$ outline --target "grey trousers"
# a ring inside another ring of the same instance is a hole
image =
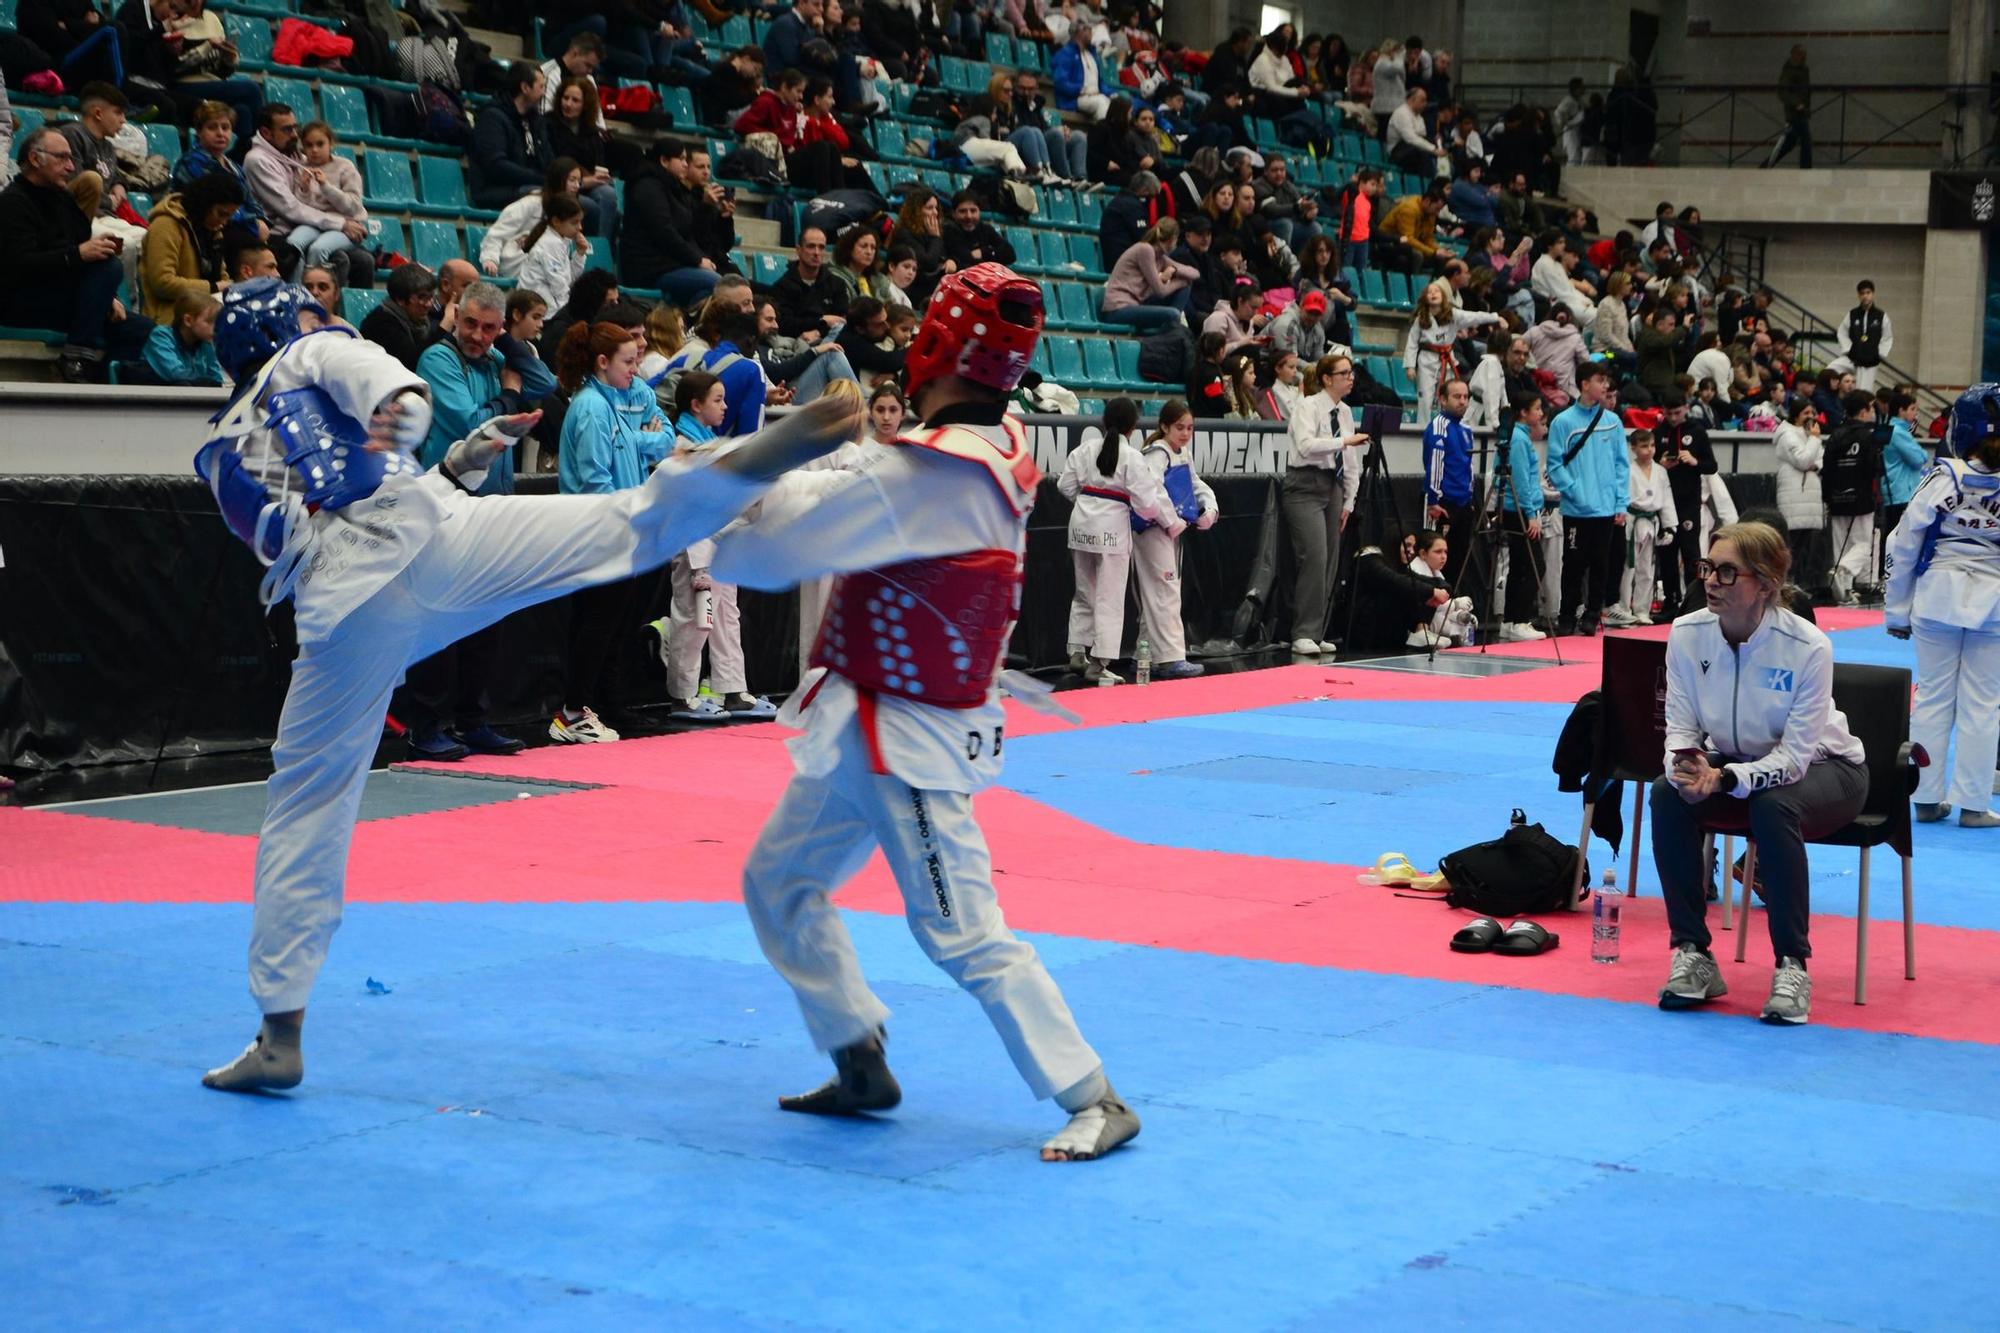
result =
[[[1292,639],[1324,640],[1337,571],[1341,528],[1341,489],[1339,475],[1329,468],[1287,468],[1282,485],[1282,509],[1297,567]]]
[[[1705,920],[1707,875],[1701,852],[1704,838],[1699,822],[1704,809],[1739,810],[1746,806],[1775,958],[1808,959],[1809,879],[1806,840],[1838,830],[1851,822],[1865,804],[1869,787],[1866,768],[1843,760],[1829,759],[1812,763],[1799,782],[1754,793],[1745,801],[1721,794],[1693,806],[1663,777],[1654,781],[1650,799],[1654,857],[1668,913],[1673,946],[1692,943],[1707,951],[1712,939]]]

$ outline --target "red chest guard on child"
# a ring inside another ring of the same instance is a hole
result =
[[[920,559],[840,576],[835,582],[809,662],[840,674],[858,687],[947,708],[973,708],[984,703],[997,674],[1019,609],[1023,572],[1019,549],[986,549]],[[1025,519],[1040,478],[1018,422],[1002,421],[1003,441],[962,426],[947,426],[898,440],[899,445],[930,449],[981,467],[1016,516]]]

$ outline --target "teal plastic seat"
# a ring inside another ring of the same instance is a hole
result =
[[[1052,378],[1066,386],[1084,384],[1088,377],[1083,351],[1076,338],[1064,336],[1046,340],[1050,345],[1050,357],[1052,369]]]
[[[1099,388],[1111,388],[1120,386],[1120,376],[1111,343],[1101,338],[1082,339],[1086,372],[1091,386]]]
[[[320,118],[312,85],[305,80],[269,75],[264,80],[263,94],[266,105],[278,102],[290,107],[300,123]],[[254,127],[239,127],[244,132],[253,132]]]
[[[183,150],[180,133],[176,126],[169,124],[150,123],[141,127],[146,138],[148,153],[164,156],[170,165],[177,161]]]
[[[1001,229],[1006,242],[1014,249],[1016,255],[1014,267],[1032,273],[1042,269],[1036,245],[1035,234],[1024,226],[1010,225]]]
[[[365,289],[351,288],[342,291],[342,315],[349,323],[357,326],[381,304],[386,294],[381,287]]]
[[[1075,282],[1058,283],[1058,294],[1065,322],[1084,330],[1094,330],[1099,324],[1098,295],[1094,289],[1084,284]]]
[[[1071,258],[1067,238],[1060,231],[1041,231],[1034,234],[1039,252],[1041,269],[1051,273],[1063,273]]]
[[[368,154],[365,160],[365,190],[370,207],[408,208],[417,203],[411,166],[408,158],[399,152],[377,150]]]
[[[376,248],[385,253],[399,253],[407,257],[411,254],[403,223],[400,219],[392,217],[371,216],[369,224],[372,229],[379,227],[375,234]]]
[[[273,34],[269,23],[261,18],[239,13],[227,13],[222,16],[225,30],[238,49],[240,65],[251,68],[265,68],[271,63],[273,54]]]
[[[766,287],[774,286],[784,276],[789,262],[781,255],[761,251],[754,256],[754,269],[753,280],[756,285]]]
[[[688,88],[675,86],[660,88],[663,110],[672,117],[672,127],[685,132],[698,126],[699,122],[693,98]]]
[[[1112,345],[1116,357],[1119,377],[1129,388],[1146,384],[1139,371],[1139,341],[1133,337],[1118,338]]]
[[[470,207],[463,164],[459,159],[430,156],[418,156],[417,169],[423,203],[428,211],[460,216]]]
[[[418,263],[435,272],[448,260],[464,258],[465,254],[458,229],[455,223],[433,220],[415,220],[410,225],[412,256]]]
[[[321,86],[320,95],[322,116],[340,138],[365,140],[371,136],[372,130],[366,99],[362,89],[349,85],[328,83]]]

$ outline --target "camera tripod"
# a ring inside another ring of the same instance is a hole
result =
[[[1520,496],[1502,441],[1507,436],[1495,433],[1497,460],[1487,498],[1489,502],[1480,512],[1471,540],[1484,539],[1488,551],[1494,549],[1496,536],[1503,542],[1512,535],[1505,527],[1509,512],[1521,513],[1525,527],[1528,512],[1540,513],[1539,505],[1532,511],[1519,509]],[[1522,545],[1534,584],[1539,589],[1543,573],[1539,550],[1539,540],[1525,536]],[[1453,600],[1458,597],[1466,575],[1475,565],[1476,550],[1468,552],[1449,595]],[[1556,665],[1564,665],[1558,636],[1551,634],[1548,639],[1554,650]],[[1482,637],[1478,646],[1483,657],[1491,644],[1491,635]],[[1434,636],[1427,656],[1435,658],[1441,640]],[[1504,623],[1505,592],[1500,588],[1502,613],[1495,623]],[[1510,544],[1508,548],[1510,562],[1518,556]],[[1502,420],[1502,429],[1511,432],[1512,423]],[[1515,576],[1510,568],[1509,581]]]

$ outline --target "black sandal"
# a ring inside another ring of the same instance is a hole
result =
[[[1490,917],[1480,917],[1456,932],[1449,943],[1452,951],[1464,953],[1482,953],[1492,951],[1502,934],[1503,928],[1500,922]]]
[[[1518,920],[1508,926],[1493,947],[1494,953],[1524,956],[1540,955],[1559,946],[1560,938],[1533,921]]]

